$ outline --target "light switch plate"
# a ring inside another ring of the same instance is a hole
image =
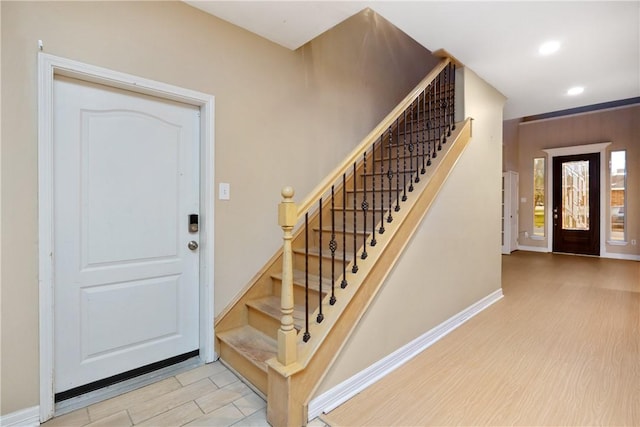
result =
[[[219,199],[222,200],[230,200],[230,184],[228,183],[219,183]]]

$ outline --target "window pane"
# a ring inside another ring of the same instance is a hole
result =
[[[611,154],[610,171],[611,169],[610,184],[611,185],[610,192],[610,239],[616,241],[625,241],[625,207],[626,197],[625,193],[626,185],[626,151],[613,151]]]
[[[576,161],[562,163],[562,228],[565,230],[589,230],[589,161]]]
[[[534,209],[533,216],[534,214],[533,235],[544,236],[545,224],[545,158],[534,158],[533,179],[534,177]]]

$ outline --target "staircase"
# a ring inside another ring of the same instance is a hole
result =
[[[324,180],[311,195],[298,205],[293,202],[293,188],[284,188],[279,220],[285,234],[283,249],[273,257],[218,319],[215,326],[217,351],[222,361],[252,384],[268,400],[268,421],[273,425],[306,425],[306,406],[313,392],[378,290],[433,200],[470,138],[470,121],[454,124],[455,66],[451,58],[445,58],[372,132],[339,167]],[[301,224],[296,231],[292,231],[297,222]]]

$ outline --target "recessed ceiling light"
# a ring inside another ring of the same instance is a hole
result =
[[[578,95],[584,92],[584,87],[578,86],[570,88],[567,92],[567,94],[572,96],[577,95]]]
[[[539,48],[539,53],[542,55],[548,55],[554,53],[559,50],[560,46],[560,42],[554,40],[543,43]]]

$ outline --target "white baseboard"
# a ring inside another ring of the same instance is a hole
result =
[[[24,427],[39,426],[40,424],[39,407],[37,406],[24,409],[0,416],[0,426],[4,427],[17,426]]]
[[[600,255],[600,258],[621,259],[623,260],[640,261],[640,255],[628,254],[624,254],[608,252],[605,252]],[[540,247],[530,246],[518,245],[518,250],[534,252],[550,253],[547,247]]]
[[[547,247],[529,246],[522,245],[518,245],[518,250],[528,251],[535,252],[549,253],[549,251]]]
[[[636,261],[640,261],[640,255],[627,254],[613,253],[609,252],[605,252],[601,257],[605,258],[618,259]]]
[[[499,300],[503,297],[502,289],[498,289],[482,299],[397,350],[360,372],[310,401],[308,407],[308,420],[314,419],[323,413],[329,412],[369,386],[399,367],[474,316]]]

